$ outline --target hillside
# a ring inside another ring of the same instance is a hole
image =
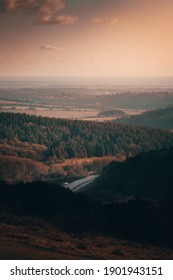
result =
[[[128,157],[144,152],[152,150],[157,150],[165,148],[169,148],[173,146],[173,134],[167,131],[157,129],[124,125],[119,124],[90,122],[38,117],[24,114],[4,113],[0,113],[0,171],[0,180],[13,182],[20,181],[29,181],[41,179],[45,180],[54,181],[65,178],[70,180],[87,176],[89,172],[101,172],[102,168],[108,164],[113,160],[122,161]]]
[[[44,175],[45,177],[48,173],[48,169],[49,170],[48,166],[41,162],[33,160],[29,158],[24,158],[13,156],[0,155],[0,180],[9,181],[9,182],[20,181],[32,181],[39,178],[39,176]]]
[[[35,258],[57,258],[74,259],[79,258],[79,251],[81,259],[119,259],[126,258],[130,259],[163,258],[169,258],[168,254],[172,254],[172,250],[166,251],[162,246],[173,249],[172,235],[173,231],[171,220],[172,220],[172,195],[170,191],[169,196],[171,203],[165,200],[166,205],[156,206],[149,201],[138,199],[131,200],[127,203],[104,204],[93,202],[83,195],[73,193],[69,190],[59,186],[41,182],[13,185],[8,185],[4,182],[0,182],[0,250],[1,248],[0,258]],[[15,243],[16,251],[9,247]]]
[[[157,129],[137,127],[117,124],[77,121],[31,116],[24,114],[4,113],[0,113],[0,140],[10,141],[10,140],[42,145],[39,149],[39,159],[44,157],[44,160],[49,157],[55,157],[59,159],[80,157],[81,158],[94,156],[99,157],[110,155],[124,154],[125,156],[134,155],[151,150],[156,150],[173,146],[173,136],[171,133]],[[35,154],[39,147],[35,148]]]
[[[173,149],[169,150],[165,150],[154,152],[150,152],[138,155],[133,158],[129,158],[125,161],[121,163],[115,162],[110,163],[107,167],[104,168],[99,178],[83,192],[87,195],[92,199],[107,202],[112,202],[114,201],[131,199],[135,197],[143,198],[144,199],[148,199],[157,204],[163,202],[169,191],[172,195],[173,169]]]
[[[85,235],[69,234],[49,227],[49,229],[43,228],[37,225],[33,226],[12,225],[8,224],[0,223],[0,260],[31,260],[81,260],[113,260],[124,259],[135,260],[139,259],[152,260],[158,259],[171,260],[173,259],[173,250],[147,244],[144,245],[136,242],[129,241],[102,236],[98,236],[89,234]]]
[[[145,126],[150,126],[156,128],[165,129],[169,129],[173,130],[173,106],[169,106],[169,107],[159,109],[145,112],[140,115],[127,117],[124,117],[113,122],[117,123],[134,125]]]

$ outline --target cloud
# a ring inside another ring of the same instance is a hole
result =
[[[58,51],[63,49],[58,47],[57,47],[47,44],[46,45],[42,45],[38,48],[42,51]]]
[[[116,24],[119,20],[119,18],[115,18],[111,20],[110,23],[112,25]]]
[[[65,5],[64,0],[2,0],[1,4],[0,5],[0,9],[3,11],[15,10],[20,10],[25,13],[32,14],[52,14],[60,10],[65,8]]]
[[[116,24],[119,20],[119,18],[112,18],[114,19],[107,18],[95,17],[97,18],[93,18],[92,21],[93,24],[108,24],[112,25]]]
[[[16,2],[13,0],[6,0],[8,1],[3,1],[4,3],[4,10],[10,10],[15,9]],[[3,3],[2,4],[3,6]]]
[[[37,19],[36,23],[39,24],[49,24],[66,25],[72,25],[76,23],[78,21],[78,17],[76,17],[68,15],[61,15],[54,17],[55,18],[48,16],[44,16]]]
[[[67,15],[57,15],[57,13],[65,8],[65,0],[0,0],[0,12],[5,12],[17,10],[20,11],[25,14],[31,14],[35,16],[35,23],[38,24],[44,24],[71,25],[77,22],[78,18],[73,16]]]

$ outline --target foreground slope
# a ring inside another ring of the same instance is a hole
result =
[[[144,245],[139,243],[120,239],[116,239],[104,236],[98,236],[89,234],[83,235],[71,234],[56,230],[52,228],[41,228],[37,225],[33,226],[25,226],[0,223],[0,259],[26,260],[30,259],[47,260],[51,259],[60,260],[69,260],[96,259],[101,260],[105,259],[109,260],[118,259],[140,260],[143,259],[150,260],[158,259],[173,260],[173,250],[147,244]]]
[[[78,236],[78,249],[89,251],[87,248],[89,245],[88,241],[83,242],[82,238],[88,236],[93,240],[93,238],[102,237],[115,240],[116,245],[115,250],[118,250],[118,244],[117,239],[126,240],[143,244],[148,244],[156,246],[163,246],[171,249],[173,246],[172,233],[173,235],[172,216],[173,211],[172,200],[172,190],[168,189],[167,195],[159,205],[147,200],[139,199],[134,199],[124,203],[103,204],[91,201],[86,197],[80,194],[73,193],[69,190],[59,186],[41,182],[25,183],[27,184],[10,185],[0,182],[0,224],[10,225],[13,226],[10,234],[5,230],[2,231],[0,237],[10,241],[14,243],[16,230],[18,235],[22,231],[21,237],[27,240],[26,245],[33,247],[33,245],[40,246],[48,250],[57,251],[60,243],[52,245],[55,241],[62,242],[55,239],[53,243],[47,241],[47,237],[43,237],[43,233],[45,229],[49,230],[49,239],[54,236],[51,231],[56,233],[61,232],[68,235]],[[119,252],[111,252],[115,256]],[[35,241],[39,239],[39,243]],[[34,239],[34,234],[37,237]],[[28,235],[30,231],[31,236]]]

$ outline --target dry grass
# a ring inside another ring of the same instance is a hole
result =
[[[0,259],[72,259],[130,259],[173,259],[173,250],[170,250],[162,248],[130,242],[118,239],[107,238],[102,236],[97,236],[85,235],[81,236],[63,233],[52,228],[43,229],[36,226],[31,226],[29,227],[0,224]]]
[[[116,160],[117,161],[123,161],[125,158],[121,155],[116,157],[114,156],[95,157],[89,158],[80,158],[66,159],[59,161],[55,159],[50,165],[49,163],[49,174],[57,174],[62,177],[67,176],[81,177],[85,177],[88,176],[88,171],[93,171],[97,173],[100,173],[104,166],[108,165],[111,162]]]
[[[40,107],[35,107],[34,110],[29,109],[29,107],[26,107],[18,106],[14,109],[8,106],[4,106],[3,108],[3,112],[7,112],[20,113],[22,114],[25,113],[38,116],[54,118],[73,119],[80,119],[90,117],[97,117],[99,110],[91,109],[81,110],[83,109],[77,109],[75,108],[70,110],[69,108],[67,111],[67,108],[63,109],[53,109],[51,110]]]

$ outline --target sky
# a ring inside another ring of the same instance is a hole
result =
[[[0,76],[108,76],[173,76],[173,0],[55,0],[0,0]]]

